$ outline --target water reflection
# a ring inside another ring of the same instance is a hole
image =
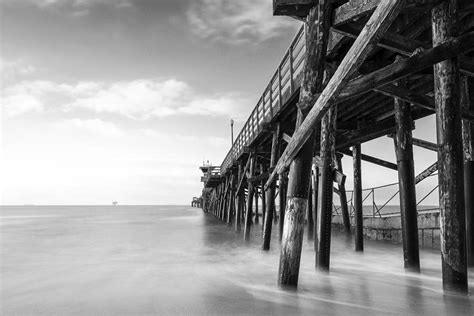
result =
[[[473,296],[444,295],[441,289],[440,255],[437,251],[423,250],[421,254],[422,274],[404,273],[401,246],[379,242],[366,242],[365,253],[355,253],[352,239],[336,232],[333,236],[330,273],[315,272],[313,245],[304,239],[299,288],[295,291],[280,290],[276,285],[279,254],[278,234],[275,225],[270,252],[261,251],[261,225],[252,226],[251,242],[244,247],[243,236],[213,217],[202,214],[201,210],[182,207],[122,207],[113,208],[101,207],[32,207],[20,209],[0,208],[0,255],[1,279],[0,314],[198,314],[266,314],[379,315],[383,313],[400,314],[440,314],[473,315]],[[471,292],[474,281],[470,270]]]

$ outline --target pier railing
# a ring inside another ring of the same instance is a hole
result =
[[[263,93],[234,142],[232,146],[221,165],[221,172],[224,174],[233,163],[255,139],[263,129],[264,123],[269,123],[278,114],[282,107],[299,87],[303,71],[306,50],[304,25],[302,26],[291,43],[278,67],[271,78]]]
[[[392,183],[370,188],[362,189],[363,217],[384,217],[399,216],[401,212],[398,210],[394,212],[388,210],[389,203],[399,194],[399,183]],[[418,213],[421,213],[438,211],[440,207],[421,206],[421,203],[434,193],[438,187],[436,184],[434,187],[417,200],[417,205]],[[346,193],[348,204],[349,212],[352,217],[354,215],[353,194],[353,190],[348,190]],[[340,206],[333,205],[333,215],[341,215],[341,210]],[[383,203],[380,203],[381,199],[381,196],[384,196]],[[437,174],[435,173],[429,176],[437,176]],[[385,198],[389,195],[388,199]]]

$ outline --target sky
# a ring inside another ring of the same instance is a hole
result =
[[[124,204],[188,204],[193,196],[199,196],[202,188],[200,166],[205,159],[219,166],[230,147],[230,119],[235,120],[234,135],[238,132],[256,103],[301,23],[288,17],[273,17],[271,0],[0,0],[1,141],[0,183],[2,204],[110,204],[112,200]],[[364,187],[396,182],[396,172],[364,163]],[[393,141],[385,137],[363,145],[363,152],[395,162]],[[414,135],[434,142],[435,131],[432,117],[418,122]],[[436,159],[436,154],[415,148],[416,171],[421,171]],[[344,170],[348,177],[348,190],[351,186],[351,159],[344,158]]]

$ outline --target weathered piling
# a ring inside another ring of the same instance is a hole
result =
[[[266,214],[264,222],[263,243],[262,250],[269,250],[270,246],[272,227],[272,223],[275,210],[275,201],[276,185],[277,184],[273,183],[266,192],[265,196],[266,200]],[[275,127],[272,137],[272,145],[270,159],[270,169],[274,168],[275,165],[278,158],[279,148],[280,143],[279,139],[280,135],[280,124],[278,123]],[[264,186],[262,182],[262,190]]]
[[[345,187],[345,183],[340,183],[342,184],[338,184],[339,195],[340,199],[342,217],[343,219],[344,231],[349,234],[351,233],[351,227],[350,218],[347,200],[347,196]],[[338,153],[336,156],[337,168],[342,174],[343,172],[342,159],[342,154]]]
[[[284,173],[280,174],[279,177],[279,238],[280,242],[282,240],[284,223],[287,195],[288,177],[285,171]]]
[[[312,175],[310,181],[310,182],[308,203],[306,212],[307,224],[308,231],[307,233],[307,237],[308,241],[313,241],[314,237],[314,223],[313,210],[312,201],[313,203],[312,194],[313,191],[312,186]]]
[[[434,65],[434,83],[437,131],[439,175],[440,217],[440,235],[442,264],[443,286],[444,290],[451,290],[463,292],[467,292],[466,235],[466,228],[464,202],[463,156],[461,122],[459,61],[457,56]],[[432,9],[432,32],[433,46],[437,46],[457,35],[456,27],[457,17],[456,0],[444,2]]]
[[[474,265],[474,123],[464,120],[462,125],[463,129],[464,168],[465,194],[466,231],[467,257],[468,266],[473,267]],[[466,76],[461,78],[461,105],[464,110],[469,110],[474,111],[474,84],[473,80]]]
[[[227,217],[226,215],[227,221],[227,225],[231,225],[232,220],[232,216],[234,212],[235,206],[235,176],[233,172],[231,172],[228,199],[229,199],[227,213]]]
[[[325,115],[321,123],[320,161],[321,159],[320,172],[320,179],[318,197],[317,220],[316,239],[317,243],[315,264],[317,269],[322,270],[329,270],[331,237],[332,212],[333,206],[333,181],[335,154],[336,110],[335,106],[329,110]]]
[[[259,223],[259,215],[258,208],[259,196],[258,183],[254,185],[254,189],[255,205],[255,214],[254,223],[257,224]]]
[[[244,203],[243,189],[239,188],[238,184],[237,183],[236,194],[236,201],[237,205],[235,215],[235,223],[234,227],[236,232],[240,232],[241,230],[241,220]],[[241,179],[244,177],[243,172],[242,164],[238,164],[238,183],[240,183]]]
[[[249,241],[250,239],[250,231],[252,223],[252,204],[254,191],[254,187],[252,182],[252,178],[254,174],[256,156],[254,152],[253,152],[249,154],[250,163],[248,177],[248,182],[247,205],[245,218],[244,235],[244,241]]]
[[[261,195],[262,207],[262,235],[263,233],[265,220],[266,212],[266,201],[265,196],[266,194],[264,188],[265,181],[263,177],[263,176],[265,172],[263,164],[261,164],[260,167],[260,173],[262,176],[262,180],[260,180]]]
[[[304,220],[309,192],[313,151],[314,133],[303,145],[292,161],[290,165],[287,201],[281,247],[278,284],[282,286],[297,286],[298,281],[304,226]],[[314,101],[314,95],[322,90],[323,79],[332,8],[330,0],[320,0],[317,5],[310,9],[305,26],[307,30],[306,39],[307,54],[306,55],[297,113],[296,130],[300,127]]]
[[[313,237],[317,237],[315,235],[315,231],[317,230],[318,220],[317,215],[319,188],[319,169],[313,159],[312,172],[312,197],[311,195],[312,202],[313,224]],[[313,238],[313,247],[315,251],[316,251],[318,243],[317,238]]]
[[[401,218],[404,264],[405,269],[416,272],[420,270],[418,235],[417,212],[413,152],[412,137],[412,120],[410,104],[394,97],[394,102],[396,126],[396,135],[394,139],[398,170],[400,207]],[[398,85],[406,89],[404,80],[400,80]]]
[[[355,225],[354,229],[355,233],[355,251],[363,251],[364,247],[363,240],[363,216],[362,193],[362,188],[361,165],[361,146],[362,145],[358,144],[353,147],[352,151],[353,153],[353,173],[354,183],[353,194],[354,216]]]

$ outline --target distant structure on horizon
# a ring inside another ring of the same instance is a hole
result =
[[[112,201],[112,203],[115,207],[118,203],[118,201]]]

